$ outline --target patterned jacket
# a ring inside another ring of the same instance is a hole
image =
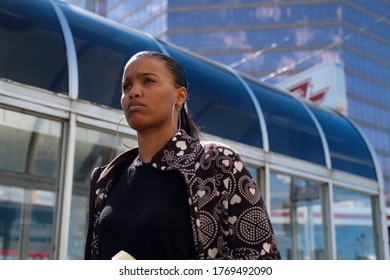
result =
[[[188,136],[183,130],[179,130],[171,140],[158,152],[152,158],[152,166],[160,170],[176,170],[180,172],[185,180],[188,188],[189,203],[194,240],[198,258],[203,259],[280,259],[280,254],[277,247],[275,238],[270,220],[259,189],[238,153],[229,147],[219,143],[201,141]],[[99,240],[96,231],[96,226],[115,177],[119,170],[133,161],[138,154],[138,149],[134,148],[122,153],[106,166],[94,168],[91,179],[91,190],[89,210],[89,224],[85,252],[85,259],[97,259],[99,254]]]

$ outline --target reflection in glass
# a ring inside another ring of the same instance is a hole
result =
[[[19,172],[32,175],[37,175],[54,178],[58,175],[58,165],[60,149],[60,140],[59,135],[61,135],[62,126],[59,122],[50,121],[33,116],[3,109],[0,108],[0,153],[2,160],[0,160],[0,170],[12,172]]]
[[[88,206],[89,200],[87,195],[78,195],[72,194],[72,205],[71,209],[69,234],[68,249],[68,259],[84,259],[84,252],[85,240],[87,232],[88,220]]]
[[[51,259],[52,237],[53,217],[55,197],[55,193],[53,192],[34,190],[32,191],[16,187],[0,186],[0,259]]]
[[[333,195],[334,193],[334,220],[336,232],[337,259],[376,259],[374,236],[373,219],[371,200],[370,196],[338,188],[334,188]]]
[[[84,248],[87,229],[87,218],[89,199],[89,186],[91,174],[94,167],[106,165],[120,153],[127,149],[122,143],[124,143],[128,146],[133,147],[137,145],[135,139],[124,139],[116,135],[81,127],[77,127],[76,136],[76,146],[74,168],[74,180],[72,200],[69,237],[68,254],[68,259],[83,259],[84,255]]]
[[[58,122],[0,108],[0,235],[0,259],[52,259],[53,241],[53,219],[55,212],[56,191],[58,187],[57,179],[59,170],[62,124]]]
[[[53,216],[55,201],[55,192],[35,190],[31,192],[31,212],[29,215],[30,219],[29,236],[29,240],[28,259],[52,259],[51,252],[52,245],[51,242],[52,238]]]
[[[24,194],[23,190],[19,188],[13,187],[0,186],[0,259],[19,259],[20,250],[21,246],[20,242],[20,238],[22,215],[22,210],[24,198]]]
[[[314,182],[293,177],[286,175],[271,173],[271,218],[281,254],[283,259],[325,259],[325,254],[323,228],[323,217],[321,204],[322,202],[322,186]]]

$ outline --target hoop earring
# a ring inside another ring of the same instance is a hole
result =
[[[116,131],[116,135],[120,140],[119,131],[119,127],[121,123],[123,120],[124,119],[127,117],[123,116],[119,121],[117,125]],[[131,147],[125,144],[121,141],[121,144],[127,148],[131,149]]]
[[[180,110],[181,109],[176,108],[175,104],[173,104],[172,111],[172,124],[175,131],[180,130],[181,128]],[[175,108],[178,112],[178,125],[176,124],[175,126],[174,117],[174,112]]]
[[[177,110],[178,112],[178,130],[182,129],[181,128],[181,115],[180,117],[181,112],[179,111],[182,110],[178,108]]]

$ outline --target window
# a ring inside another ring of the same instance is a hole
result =
[[[282,259],[296,259],[303,260],[326,259],[325,240],[323,229],[323,213],[322,206],[324,203],[323,190],[323,186],[319,183],[286,175],[271,172],[270,176],[271,200],[271,218]]]
[[[333,195],[334,219],[336,234],[337,259],[376,259],[373,222],[374,219],[372,210],[371,199],[369,195],[362,194],[352,191],[339,188],[334,188]]]
[[[62,123],[55,121],[0,108],[0,159],[0,259],[49,259],[53,258],[52,254],[54,229],[53,221],[57,210],[56,205],[61,147]]]

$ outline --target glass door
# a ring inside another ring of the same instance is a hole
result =
[[[303,260],[326,259],[325,237],[324,234],[323,218],[324,214],[322,209],[323,201],[323,186],[319,183],[304,179],[298,178],[288,175],[271,172],[271,218],[280,251],[283,259],[294,259]]]

